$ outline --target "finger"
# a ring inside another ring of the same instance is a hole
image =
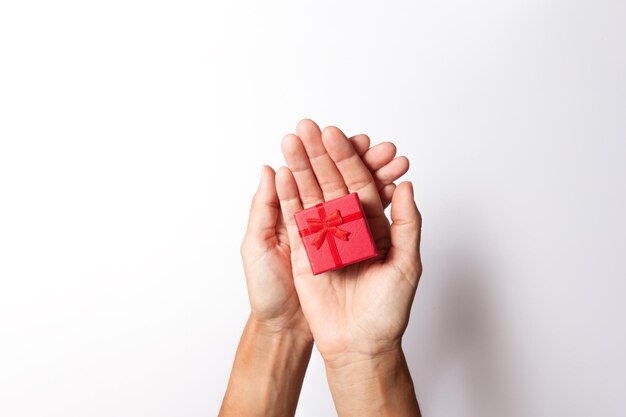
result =
[[[393,193],[396,188],[396,184],[395,186],[394,182],[383,187],[382,188],[379,192],[383,206],[384,208],[388,207],[391,202]]]
[[[260,182],[257,190],[252,200],[247,230],[246,234],[265,240],[274,236],[275,237],[279,203],[275,185],[275,172],[271,167],[263,165]]]
[[[364,134],[359,134],[353,136],[349,138],[358,155],[362,157],[366,153],[370,147],[370,139],[368,135]]]
[[[384,216],[383,209],[378,191],[373,177],[370,172],[356,152],[354,148],[341,130],[334,126],[330,126],[325,128],[322,134],[322,138],[325,148],[340,172],[347,187],[350,192],[357,192],[367,216],[374,218]]]
[[[395,269],[399,270],[406,274],[407,278],[416,285],[421,273],[421,263],[419,251],[421,228],[422,223],[420,214],[416,206],[414,199],[413,187],[410,182],[404,182],[397,186],[393,194],[391,206],[391,246],[386,260],[386,264],[393,265]]]
[[[297,183],[291,171],[285,167],[281,167],[276,173],[275,179],[277,195],[279,202],[283,220],[289,238],[290,246],[293,251],[301,245],[301,241],[295,221],[294,214],[303,209],[298,190]]]
[[[342,176],[331,158],[328,154],[322,141],[320,128],[312,120],[304,119],[298,123],[296,130],[304,146],[308,159],[323,195],[324,200],[326,201],[348,194],[348,190]],[[303,199],[304,206],[307,207],[307,203]]]
[[[309,207],[324,201],[322,192],[311,166],[304,146],[300,138],[293,134],[288,134],[283,139],[281,147],[284,157],[297,185],[297,189],[300,200],[304,207]]]
[[[390,162],[376,171],[375,171],[373,175],[379,190],[385,186],[392,183],[407,172],[409,168],[409,161],[405,156],[401,156],[394,159]]]
[[[384,142],[374,146],[367,150],[363,156],[363,160],[368,169],[373,172],[381,168],[393,160],[397,150],[395,145],[390,142]]]

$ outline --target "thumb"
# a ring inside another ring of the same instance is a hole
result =
[[[397,186],[392,195],[391,210],[391,247],[385,262],[387,264],[392,265],[401,272],[407,274],[407,278],[416,285],[421,273],[422,268],[419,250],[421,233],[422,219],[414,200],[413,185],[409,182],[404,182]]]
[[[262,169],[260,183],[252,201],[246,234],[253,239],[265,240],[275,235],[279,203],[275,185],[275,172],[271,167],[264,165]]]

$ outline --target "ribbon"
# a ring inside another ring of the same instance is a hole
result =
[[[362,212],[358,211],[343,217],[338,209],[327,215],[323,203],[315,205],[319,218],[306,218],[308,228],[299,231],[300,236],[303,237],[316,233],[315,238],[310,242],[314,247],[319,250],[325,240],[327,242],[334,262],[337,267],[344,265],[336,246],[335,237],[346,242],[350,233],[338,227],[339,225],[359,219],[363,217]]]
[[[312,233],[317,233],[311,244],[319,249],[326,237],[329,233],[340,239],[347,242],[349,233],[348,232],[337,227],[343,223],[343,219],[340,214],[339,210],[335,210],[329,215],[322,219],[308,218],[306,220],[309,227]]]

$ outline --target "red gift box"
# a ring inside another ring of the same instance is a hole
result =
[[[301,237],[314,275],[355,263],[376,256],[377,253],[366,218],[357,193],[352,193],[345,196],[322,203],[293,214]]]

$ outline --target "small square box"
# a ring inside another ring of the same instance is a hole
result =
[[[377,253],[365,215],[357,193],[353,193],[322,203],[293,214],[307,254],[313,274],[316,275],[374,257]]]

